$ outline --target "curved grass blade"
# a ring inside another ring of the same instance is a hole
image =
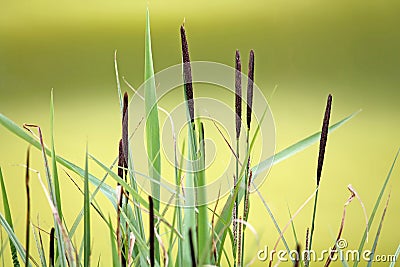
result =
[[[10,247],[12,243],[12,245],[15,249],[16,252],[15,253],[18,253],[22,259],[25,259],[25,251],[14,232],[13,228],[9,225],[5,217],[0,213],[0,224],[4,229],[8,236],[10,241]],[[14,259],[14,253],[13,255],[13,261],[14,267],[19,266],[19,262],[16,254]],[[28,266],[31,266],[30,262]]]
[[[8,200],[7,193],[5,186],[4,179],[2,173],[1,166],[0,169],[0,181],[2,193],[3,205],[4,209],[5,219],[9,226],[10,230],[10,232],[14,233],[12,217],[11,218],[11,213]],[[15,267],[19,267],[20,265],[18,260],[17,251],[17,250],[11,238],[9,233],[7,232],[9,236],[10,241],[11,257],[12,255],[13,265]]]
[[[272,165],[275,165],[285,160],[286,159],[291,157],[307,148],[315,143],[320,140],[321,131],[314,134],[307,137],[308,138],[303,139],[281,151],[277,153],[271,157],[264,160],[252,168],[254,178],[259,174],[263,172],[269,168],[273,159]],[[361,111],[357,111],[346,117],[329,127],[329,131],[330,133],[342,126],[357,115]]]
[[[40,150],[42,149],[40,142],[33,137],[20,127],[11,120],[2,114],[0,114],[0,124],[2,125],[11,132],[27,142],[36,148]],[[96,177],[89,173],[89,179],[92,184],[96,186],[101,185],[100,189],[105,196],[112,202],[115,207],[116,201],[114,189]],[[84,178],[84,170],[78,166],[59,156],[56,156],[56,161],[68,169],[72,171],[78,175],[82,178]],[[51,155],[51,151],[45,147],[45,151],[47,155]]]
[[[33,233],[35,242],[39,256],[41,264],[42,267],[47,267],[47,265],[44,250],[42,240],[40,233],[40,229],[36,230],[39,232],[37,234],[34,228],[33,230]],[[1,257],[1,252],[0,255]]]
[[[373,262],[373,260],[376,250],[378,242],[383,224],[384,219],[386,214],[390,198],[390,192],[389,194],[383,212],[378,228],[373,245],[372,249],[371,250],[370,259],[368,263],[367,267],[371,267]]]
[[[261,162],[255,166],[251,168],[253,175],[253,181],[257,175],[268,169],[272,160],[272,166],[296,154],[310,146],[318,141],[320,138],[321,131],[314,134],[300,141],[277,153],[273,156]],[[236,197],[238,194],[238,206],[244,195],[239,193],[239,187],[229,196],[225,204],[215,228],[216,233],[221,236],[221,239],[217,241],[217,250],[219,254],[219,259],[221,259],[221,249],[223,246],[225,239],[225,234],[221,235],[226,230],[226,226],[230,224],[232,213],[233,205],[232,201],[232,197]],[[343,125],[359,113],[358,111],[341,120],[333,125],[329,127],[329,131],[333,131]],[[242,179],[243,171],[243,166],[242,170],[239,176],[238,183],[240,183]],[[247,162],[248,155],[247,155],[243,162]],[[256,131],[255,135],[256,137],[259,128]],[[262,121],[260,119],[260,124]]]
[[[393,254],[394,258],[389,267],[394,267],[400,253],[400,243],[399,246],[398,246],[396,251],[394,255]]]
[[[393,162],[385,180],[381,189],[378,197],[376,201],[372,212],[369,218],[368,225],[371,226],[380,203],[384,192],[389,181],[391,177],[391,175],[395,165],[400,152],[400,148],[397,152]],[[360,242],[360,244],[358,250],[359,255],[361,255],[361,253],[364,247],[366,239],[367,239],[367,229],[365,229],[363,236]],[[353,267],[359,266],[358,265],[359,261],[355,261],[353,265]]]

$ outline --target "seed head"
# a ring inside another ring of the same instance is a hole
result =
[[[194,107],[193,94],[192,77],[190,60],[189,53],[188,45],[184,25],[182,25],[180,29],[181,38],[182,46],[182,54],[183,68],[184,88],[191,122],[194,123]]]
[[[328,134],[329,124],[331,109],[332,100],[332,96],[329,94],[327,101],[323,122],[320,141],[319,152],[318,160],[317,173],[317,186],[319,186],[322,170],[324,159],[325,151],[327,140]]]
[[[236,69],[235,74],[235,100],[236,120],[236,136],[237,140],[240,137],[241,125],[242,102],[242,91],[241,70],[241,65],[240,54],[239,50],[236,50],[236,54],[235,69]]]
[[[254,52],[252,49],[250,52],[249,60],[248,77],[247,96],[247,125],[248,129],[250,129],[251,121],[252,108],[253,100],[253,95],[254,75]]]

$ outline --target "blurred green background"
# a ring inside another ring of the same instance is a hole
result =
[[[119,110],[113,64],[114,49],[118,50],[120,73],[137,87],[143,82],[144,50],[144,26],[146,5],[150,9],[154,64],[156,71],[181,62],[179,28],[185,18],[192,60],[214,61],[234,66],[234,49],[241,49],[246,67],[247,53],[252,47],[256,54],[255,80],[270,102],[275,119],[277,150],[278,151],[320,129],[327,93],[333,94],[332,122],[336,121],[353,112],[362,109],[358,116],[330,136],[321,185],[314,245],[317,250],[327,249],[331,246],[339,226],[344,203],[349,195],[346,186],[351,183],[359,194],[369,215],[399,146],[400,54],[400,3],[396,1],[206,1],[200,3],[193,1],[116,1],[87,2],[75,1],[8,2],[2,1],[0,11],[0,112],[18,123],[36,123],[43,127],[45,138],[48,142],[50,90],[54,88],[56,116],[56,150],[74,163],[83,165],[86,141],[90,151],[104,162],[111,163],[117,154],[117,146],[120,133]],[[287,205],[294,212],[313,191],[318,145],[314,146],[273,168],[261,190],[282,228],[289,219]],[[24,163],[27,144],[0,127],[0,162],[9,192],[17,234],[24,241],[25,202],[24,181],[24,169],[16,165]],[[399,166],[394,171],[389,188],[393,192],[376,254],[393,254],[400,241],[398,226],[400,197]],[[252,209],[249,217],[260,238],[258,245],[249,233],[247,256],[267,245],[272,247],[278,235],[267,213],[256,195],[252,195]],[[356,201],[349,206],[343,237],[348,241],[349,249],[357,249],[365,225],[361,207]],[[60,170],[65,213],[70,224],[83,204],[83,198],[64,173]],[[104,223],[93,219],[93,254],[94,262],[101,255],[101,266],[110,266],[109,240]],[[52,226],[51,214],[37,179],[32,178],[33,222],[40,213],[40,224],[45,230]],[[310,202],[294,221],[300,240],[305,240],[305,228],[310,225],[312,206]],[[371,248],[383,206],[379,210],[366,248]],[[39,151],[34,151],[32,161],[33,168],[43,171]],[[111,205],[99,197],[105,208],[112,212]],[[294,249],[292,234],[288,231],[287,238]],[[255,261],[256,267],[267,264]],[[278,90],[271,96],[274,86]]]

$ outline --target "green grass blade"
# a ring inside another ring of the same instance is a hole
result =
[[[4,229],[8,236],[10,241],[10,246],[13,245],[16,251],[22,259],[25,259],[25,251],[14,232],[14,231],[8,223],[5,217],[0,213],[0,224]],[[13,256],[13,261],[14,267],[16,266],[20,266],[19,263],[18,259],[16,255],[15,256],[16,262],[14,259],[14,254]],[[30,262],[27,266],[31,266]]]
[[[57,167],[56,155],[55,151],[54,132],[54,106],[53,89],[51,92],[50,113],[50,125],[51,143],[51,147],[52,169],[52,174],[54,186],[54,191],[56,203],[55,204],[58,210],[59,215],[62,220],[64,218],[63,217],[61,205],[61,201],[60,190],[58,174]]]
[[[89,185],[88,156],[88,152],[86,147],[85,164],[85,169],[84,190],[84,267],[89,267],[90,265],[90,257],[91,253],[90,248],[91,239],[91,235],[90,230],[91,232],[90,221],[90,196]]]
[[[238,186],[234,187],[233,193],[228,198],[219,217],[215,227],[215,231],[218,237],[219,237],[216,241],[216,247],[218,255],[218,265],[220,262],[224,244],[226,238],[227,232],[231,223],[233,208],[237,199],[237,205],[239,205],[241,200],[244,196],[244,192],[245,184],[244,177],[244,173],[247,167],[247,164],[244,164],[241,169],[239,177],[237,181]],[[260,130],[261,123],[262,123],[268,110],[269,109],[265,109],[263,114],[257,127],[252,138],[249,148],[246,152],[243,162],[248,162],[251,152],[255,143],[255,140]]]
[[[394,267],[400,253],[400,244],[399,244],[396,251],[394,255],[394,260],[391,262],[390,267]]]
[[[47,267],[47,264],[44,251],[43,244],[40,237],[39,238],[37,233],[34,228],[33,230],[33,234],[35,242],[39,256],[41,264],[42,267]],[[40,231],[39,229],[36,231]]]
[[[4,179],[2,174],[1,167],[0,168],[0,179],[2,194],[3,204],[5,216],[5,220],[6,220],[9,226],[12,233],[14,232],[12,218],[8,200],[7,193],[5,186]],[[19,267],[20,265],[18,259],[16,248],[10,237],[10,245],[12,258],[14,267]]]
[[[109,218],[109,222],[108,224],[109,228],[110,240],[111,245],[112,261],[112,266],[115,267],[119,267],[120,265],[118,253],[116,243],[116,236],[115,238],[113,227],[111,222],[111,218]]]
[[[119,101],[120,109],[121,115],[123,111],[123,97],[122,95],[120,82],[119,75],[118,67],[117,56],[117,50],[115,50],[114,55],[114,69],[116,78],[117,90]]]
[[[271,165],[271,161],[273,160],[272,164],[274,165],[298,153],[312,145],[320,140],[321,131],[316,133],[290,146],[271,157],[261,162],[252,168],[253,174],[253,179],[255,179],[257,175],[268,169]],[[329,127],[329,131],[330,133],[342,126],[347,122],[357,115],[361,111],[358,111],[352,114]]]
[[[156,180],[160,175],[161,166],[160,153],[159,121],[158,114],[158,107],[157,102],[155,81],[153,64],[151,43],[149,11],[147,9],[146,24],[145,55],[145,93],[146,125],[146,135],[147,151],[149,159],[149,176]],[[153,183],[152,190],[155,210],[159,211],[159,200],[160,190],[159,185]]]
[[[29,179],[30,178],[29,174],[29,170],[30,156],[29,151],[30,153],[29,147],[27,151],[26,166],[26,172],[25,181],[26,193],[27,205],[26,210],[27,208],[26,215],[26,226],[25,245],[26,255],[25,262],[25,266],[28,266],[29,262],[30,240],[30,227],[31,221],[30,223],[31,206],[30,202],[31,202],[30,196]]]
[[[189,229],[196,229],[197,226],[196,221],[196,213],[195,209],[196,197],[195,199],[196,193],[195,183],[196,177],[196,167],[194,163],[197,158],[196,153],[197,149],[195,144],[196,140],[194,136],[193,124],[189,124],[188,137],[189,142],[188,149],[188,154],[190,161],[186,167],[187,170],[185,180],[186,178],[185,204],[188,205],[183,208],[184,212],[183,227],[182,232],[186,235],[183,241],[183,251],[180,253],[183,253],[183,262],[184,266],[189,266],[192,264],[191,249],[190,243],[187,234],[189,231]],[[197,236],[193,234],[193,244],[195,247],[195,251],[197,251]]]
[[[94,156],[90,155],[89,156],[90,158],[105,171],[109,174],[111,178],[113,178],[116,182],[120,183],[129,194],[133,196],[134,200],[136,201],[145,207],[148,208],[148,204],[140,194],[132,189],[129,185],[114,172],[97,159]]]
[[[42,149],[40,144],[38,140],[37,140],[16,124],[11,120],[2,114],[0,114],[0,125],[2,125],[11,132],[27,142],[36,148],[40,150]],[[92,184],[96,186],[101,185],[101,190],[104,195],[116,206],[116,201],[114,189],[108,185],[104,183],[96,177],[89,173],[89,179]],[[59,156],[56,156],[56,161],[68,169],[72,171],[78,175],[82,178],[84,178],[84,170],[76,165],[63,158]],[[47,155],[51,155],[51,151],[46,148],[45,150]]]
[[[294,239],[296,243],[296,244],[300,244],[298,239],[296,229],[294,224],[294,220],[291,220],[291,225]],[[302,257],[300,257],[300,260],[299,260],[302,267],[304,267],[304,263],[303,262]],[[289,218],[292,218],[292,215],[289,207],[288,205]]]
[[[210,251],[211,243],[209,239],[210,233],[208,218],[208,209],[206,204],[207,202],[206,191],[205,187],[206,183],[205,170],[205,154],[204,127],[203,123],[200,123],[199,136],[199,146],[200,156],[198,176],[197,199],[198,203],[200,203],[203,205],[198,206],[198,225],[197,229],[198,233],[199,265],[210,264],[210,258],[211,254]]]
[[[149,12],[147,9],[146,18],[145,50],[145,76],[144,74],[145,84],[144,90],[145,98],[146,122],[146,140],[148,159],[149,176],[159,182],[160,180],[161,167],[160,148],[160,142],[159,123],[157,99],[152,55]],[[160,187],[159,183],[151,183],[152,195],[154,202],[154,207],[155,211],[159,212]],[[160,262],[158,241],[156,238],[155,243],[155,253],[156,261]]]
[[[388,198],[389,199],[387,199],[380,222],[378,228],[373,245],[372,249],[371,250],[370,259],[368,263],[367,267],[371,267],[373,262],[373,260],[376,250],[378,242],[383,224],[383,223],[386,213],[390,198],[390,192]]]
[[[181,156],[179,167],[181,168],[178,168],[178,164],[179,163],[175,162],[175,176],[176,190],[176,194],[179,195],[180,193],[181,181],[182,175],[183,161],[185,157],[185,142],[183,142],[182,150],[183,152]],[[176,199],[176,203],[174,217],[174,221],[176,218],[177,222],[177,228],[180,233],[184,232],[183,231],[182,218],[182,210],[180,206],[179,200],[178,196]],[[183,241],[179,237],[178,242],[178,251],[176,261],[176,265],[178,266],[182,266],[183,264],[183,257],[184,259],[183,250]],[[169,242],[171,254],[172,252],[172,234],[171,236],[170,243]],[[175,151],[175,159],[177,162],[176,155],[176,148]]]
[[[385,180],[381,189],[378,197],[376,201],[372,212],[369,218],[368,225],[371,226],[375,217],[378,208],[385,190],[388,183],[391,177],[391,175],[398,157],[400,152],[400,148],[397,152],[393,162]],[[364,233],[359,246],[358,251],[359,255],[361,255],[361,253],[364,247],[367,236],[367,229],[365,229]],[[353,265],[353,267],[359,266],[358,265],[359,261],[355,261]]]
[[[261,162],[252,168],[253,176],[253,181],[257,175],[264,171],[270,166],[272,160],[272,165],[276,164],[294,155],[315,143],[320,139],[321,132],[318,132],[300,141],[281,151],[277,153],[273,156]],[[225,204],[221,214],[215,228],[215,232],[221,235],[220,239],[217,243],[217,247],[219,255],[218,259],[221,259],[221,248],[225,240],[226,235],[224,232],[229,224],[231,220],[233,205],[233,201],[232,197],[238,196],[238,206],[243,197],[243,193],[238,192],[240,187],[238,185],[238,190],[234,190],[234,193],[230,196]],[[360,112],[356,112],[341,120],[330,127],[329,126],[329,131],[333,131],[343,125]],[[243,183],[243,173],[244,169],[243,166],[239,176],[238,183]],[[248,156],[248,152],[243,162],[247,162]],[[252,142],[252,144],[254,140],[254,136]],[[261,119],[260,123],[263,121]],[[259,129],[259,125],[257,129]]]

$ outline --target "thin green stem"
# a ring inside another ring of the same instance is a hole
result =
[[[311,252],[313,238],[313,234],[315,229],[315,222],[316,214],[317,204],[319,188],[317,187],[314,204],[312,220],[310,234],[309,243],[309,247],[305,249]],[[310,265],[309,261],[307,261],[306,267],[309,267]]]
[[[238,195],[236,195],[234,207],[233,222],[234,243],[233,250],[234,263],[234,267],[236,267],[237,261],[236,263],[237,257],[237,250],[238,232],[237,234],[238,226],[238,221],[237,223],[238,213],[239,199]],[[236,156],[237,154],[236,161],[236,175],[234,181],[234,188],[236,187],[238,183],[239,171],[239,138],[237,138],[236,141]]]
[[[248,212],[246,211],[248,206],[248,187],[249,171],[250,159],[250,155],[248,155],[246,164],[246,169],[244,177],[245,178],[244,185],[244,193],[243,214],[243,220],[245,221],[247,220]],[[242,228],[241,239],[241,260],[240,262],[243,267],[244,259],[244,251],[245,239],[244,241],[245,236],[246,224],[243,224]],[[249,140],[250,130],[248,127],[246,138],[246,153],[249,154],[250,152],[250,147]]]

